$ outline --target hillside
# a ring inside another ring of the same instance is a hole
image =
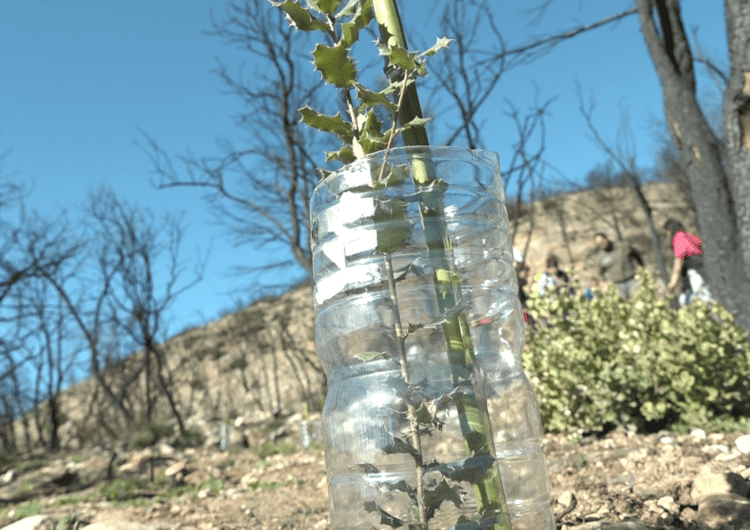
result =
[[[224,420],[244,424],[245,430],[302,412],[304,402],[311,411],[320,410],[326,383],[315,352],[311,286],[302,286],[279,297],[266,298],[236,313],[179,334],[164,344],[166,366],[164,371],[173,382],[176,403],[187,428],[198,438],[214,438]],[[547,254],[555,253],[563,269],[573,268],[584,287],[594,283],[595,273],[590,257],[594,248],[592,235],[600,230],[615,238],[615,227],[642,254],[647,265],[656,271],[656,258],[652,250],[645,218],[632,191],[625,187],[607,190],[589,190],[550,197],[528,206],[510,225],[516,233],[513,247],[526,252],[526,262],[530,267],[532,276],[542,272]],[[141,419],[127,429],[92,380],[85,380],[62,392],[60,405],[65,421],[60,430],[63,448],[76,449],[88,445],[111,445],[113,435],[132,441],[133,436],[149,431],[148,423]],[[693,220],[686,217],[686,206],[675,186],[667,183],[656,183],[645,187],[645,194],[653,209],[658,228],[670,216],[678,217],[694,230]],[[151,421],[170,431],[174,423],[166,399],[158,403]],[[15,430],[18,447],[24,448],[29,440],[33,446],[38,436],[37,430],[18,421]],[[138,397],[147,390],[142,377],[129,393],[131,405],[138,413]],[[107,374],[114,380],[126,373],[121,367],[114,367]],[[141,362],[141,354],[134,354],[125,364]],[[669,256],[668,242],[664,242],[663,254]],[[656,287],[664,289],[663,282]]]

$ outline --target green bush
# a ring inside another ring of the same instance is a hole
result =
[[[621,300],[611,285],[590,302],[580,294],[561,293],[556,297],[540,298],[535,292],[527,302],[527,311],[536,322],[535,330],[528,333],[522,357],[525,369],[535,386],[545,427],[549,431],[576,434],[601,431],[613,425],[634,426],[643,432],[668,427],[676,428],[750,425],[750,348],[746,340],[746,332],[734,324],[732,315],[718,304],[709,304],[699,301],[678,310],[670,308],[671,298],[657,299],[653,289],[654,277],[649,271],[640,271],[637,277],[641,287],[631,301]]]
[[[264,442],[259,448],[251,449],[261,458],[266,458],[273,455],[278,454],[286,456],[296,452],[297,448],[296,444],[288,440],[285,440],[280,443],[269,441]]]
[[[161,439],[169,436],[173,434],[174,428],[163,421],[157,420],[146,425],[137,431],[133,438],[132,445],[137,448],[144,448],[153,445]]]
[[[131,479],[123,478],[118,478],[110,482],[104,484],[99,487],[99,493],[111,502],[116,501],[122,501],[137,498],[139,489],[145,486],[144,482]]]

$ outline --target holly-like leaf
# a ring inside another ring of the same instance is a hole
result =
[[[380,516],[380,524],[384,524],[389,526],[393,528],[398,528],[405,525],[405,521],[402,520],[390,514],[378,506],[375,501],[367,501],[364,507],[367,511],[372,512],[377,512]]]
[[[440,50],[444,48],[448,47],[449,43],[453,40],[445,37],[441,37],[443,38],[438,38],[436,44],[427,50],[421,53],[420,56],[432,56]]]
[[[402,70],[412,71],[418,69],[418,63],[416,54],[407,50],[399,45],[394,43],[395,44],[384,45],[380,44],[378,47],[380,55],[387,57],[389,62],[389,66],[398,68]]]
[[[355,82],[354,85],[357,97],[363,104],[369,107],[382,106],[392,112],[397,111],[397,105],[392,102],[388,96],[391,91],[386,89],[386,90],[379,92],[375,92],[368,89],[359,83]]]
[[[382,149],[387,145],[388,133],[381,132],[383,125],[375,113],[371,108],[366,114],[361,124],[359,131],[359,142],[365,154],[373,153]]]
[[[318,43],[312,53],[314,58],[313,62],[316,70],[320,71],[326,81],[340,88],[346,88],[352,85],[356,78],[357,74],[355,65],[348,53],[347,47],[340,43],[332,47],[323,45]]]
[[[406,214],[408,203],[400,198],[398,199],[378,200],[373,218],[374,222],[382,225],[377,231],[378,244],[376,248],[379,252],[386,253],[392,253],[406,247],[411,238],[412,232],[412,224],[407,218]]]
[[[372,4],[372,0],[364,0],[356,4],[356,8],[352,13],[353,17],[351,21],[342,23],[342,42],[349,47],[357,41],[360,31],[368,25],[374,17],[374,13]],[[342,12],[346,10],[345,8]]]
[[[333,14],[340,4],[341,0],[307,0],[307,2],[311,8],[325,15]]]
[[[354,357],[363,361],[366,362],[373,360],[375,360],[387,358],[386,352],[364,352],[359,354],[354,355]]]
[[[311,31],[316,30],[323,31],[330,34],[330,30],[327,24],[323,21],[311,15],[308,9],[296,2],[289,0],[285,0],[282,2],[277,2],[272,0],[271,3],[273,6],[281,8],[292,25],[296,28],[303,31]]]
[[[430,121],[430,118],[424,118],[416,117],[404,125],[399,129],[403,130],[415,127],[423,127],[426,123]]]
[[[431,425],[435,427],[439,430],[442,430],[442,424],[444,423],[437,419],[438,406],[435,400],[431,401],[425,400],[416,412],[416,418],[419,423],[423,425]]]
[[[340,20],[340,19],[351,16],[355,14],[359,6],[360,0],[349,0],[347,4],[336,14],[336,18]]]
[[[371,474],[375,474],[379,473],[379,471],[374,465],[367,463],[363,463],[365,464],[358,464],[358,466],[363,473]]]
[[[344,143],[351,143],[353,135],[351,125],[342,117],[340,112],[333,116],[325,115],[318,113],[308,106],[298,109],[302,117],[302,122],[319,130],[335,134],[339,136]]]
[[[409,323],[408,325],[407,332],[409,334],[411,334],[420,329],[424,328],[426,326],[423,324],[413,324]]]
[[[408,484],[404,479],[394,484],[392,483],[388,484],[388,491],[400,491],[406,493],[412,500],[417,501],[417,496],[416,489]]]
[[[456,318],[464,311],[466,307],[466,303],[460,302],[462,303],[458,303],[446,311],[441,318],[427,323],[416,325],[414,326],[419,326],[415,329],[423,328],[432,329],[436,329],[445,323],[450,319]]]
[[[467,482],[475,483],[484,478],[487,472],[495,464],[495,459],[490,453],[477,456],[472,456],[458,462],[449,464],[432,463],[425,467],[431,471],[437,470],[445,477],[458,482],[469,481]]]
[[[345,146],[340,149],[336,151],[325,152],[327,162],[334,161],[339,161],[344,164],[348,164],[356,160],[353,150],[352,146]]]
[[[398,437],[394,437],[394,441],[383,448],[383,451],[387,454],[404,453],[412,455],[415,458],[418,454],[417,450],[408,442],[404,439]]]
[[[424,500],[427,511],[427,520],[431,519],[436,511],[444,501],[449,501],[453,503],[455,507],[460,509],[463,502],[460,492],[462,491],[459,485],[449,485],[445,479],[436,484],[425,488]]]

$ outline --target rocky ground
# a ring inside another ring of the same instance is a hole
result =
[[[317,447],[300,450],[290,438],[270,441],[267,435],[265,445],[252,445],[255,450],[234,446],[223,452],[215,446],[177,450],[165,443],[143,450],[116,455],[99,449],[28,463],[6,471],[0,480],[0,500],[6,508],[0,512],[0,528],[71,528],[139,530],[214,529],[327,529],[327,488],[323,452]],[[584,530],[713,529],[750,530],[750,436],[744,434],[710,434],[697,430],[685,436],[669,432],[641,435],[620,431],[572,443],[563,435],[546,435],[545,443],[552,490],[553,507],[559,528]],[[106,480],[110,462],[115,480]]]

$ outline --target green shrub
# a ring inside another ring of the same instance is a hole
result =
[[[146,425],[135,433],[132,444],[135,448],[144,448],[153,445],[161,439],[173,434],[174,428],[168,425],[163,421],[157,420]]]
[[[144,483],[132,479],[118,478],[117,479],[102,485],[99,489],[100,494],[104,496],[108,501],[121,501],[131,499],[138,497],[137,491],[145,485]]]
[[[31,502],[18,505],[15,510],[15,517],[18,519],[22,519],[40,514],[44,506],[42,502]]]
[[[283,442],[279,443],[268,441],[264,443],[258,448],[252,450],[257,453],[260,458],[265,458],[276,454],[289,455],[297,451],[297,445],[288,440],[284,440]]]
[[[708,304],[698,301],[677,311],[670,308],[671,298],[657,300],[653,288],[654,276],[649,271],[640,271],[637,277],[641,287],[631,301],[621,300],[612,286],[589,302],[580,294],[541,298],[534,292],[528,301],[527,311],[537,322],[535,331],[528,333],[523,355],[525,370],[534,383],[545,427],[549,431],[576,434],[601,431],[612,425],[633,425],[642,431],[668,427],[681,428],[745,424],[744,416],[750,415],[750,348],[746,340],[746,332],[733,323],[733,316],[718,304]]]

